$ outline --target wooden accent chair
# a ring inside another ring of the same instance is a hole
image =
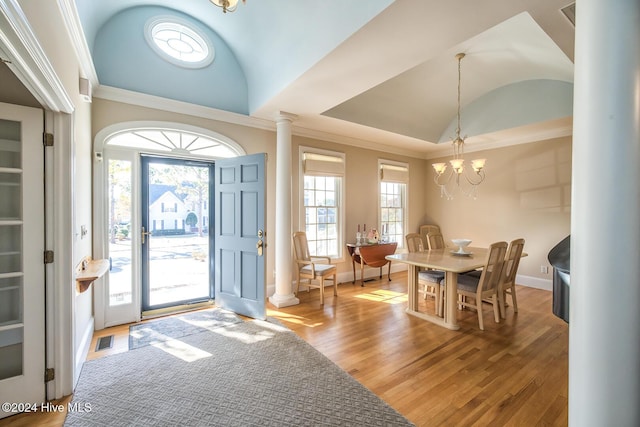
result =
[[[514,310],[514,314],[518,312],[517,303],[515,283],[516,276],[525,243],[524,239],[520,238],[510,242],[505,261],[502,278],[500,285],[498,297],[499,297],[500,311],[501,317],[505,319],[506,313],[505,302],[507,293],[511,295],[511,299]]]
[[[391,261],[387,260],[385,256],[394,254],[397,247],[397,243],[393,242],[392,243],[376,244],[360,246],[358,247],[360,263],[361,281],[361,285],[364,286],[364,266],[367,265],[371,267],[376,267],[380,268],[380,273],[379,278],[382,279],[382,267],[388,264],[388,280],[391,280],[390,275]]]
[[[333,280],[334,296],[337,296],[337,267],[330,263],[330,257],[311,256],[309,251],[307,238],[305,232],[293,232],[294,253],[295,261],[297,264],[297,275],[296,296],[302,280],[308,281],[307,285],[309,288],[316,287],[320,289],[320,304],[324,305],[324,294],[325,280]],[[312,282],[317,281],[317,283]]]
[[[425,299],[429,296],[434,297],[434,305],[436,314],[440,316],[443,308],[441,300],[441,287],[440,282],[444,279],[445,275],[444,271],[423,269],[418,272],[418,284],[422,287],[422,291]],[[410,253],[415,252],[423,252],[424,249],[422,237],[417,233],[410,233],[405,236],[408,250]]]
[[[506,251],[508,246],[506,242],[497,242],[490,245],[487,258],[481,274],[479,278],[469,274],[462,274],[458,275],[458,285],[457,289],[458,295],[464,297],[457,304],[476,309],[478,314],[479,328],[484,331],[482,307],[483,299],[487,299],[493,306],[495,323],[499,323],[500,319],[498,296],[499,288],[502,277]]]

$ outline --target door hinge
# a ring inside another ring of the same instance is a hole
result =
[[[54,146],[54,135],[51,133],[44,133],[43,136],[43,144],[45,147],[49,147]]]
[[[55,372],[54,368],[47,368],[46,367],[44,376],[45,382],[49,382],[55,379]]]
[[[54,251],[50,250],[46,250],[44,253],[44,262],[45,264],[49,264],[54,262]]]

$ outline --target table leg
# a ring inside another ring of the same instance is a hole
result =
[[[446,271],[445,278],[446,283],[445,288],[445,305],[444,322],[452,329],[458,329],[457,322],[457,279],[458,273]]]
[[[353,275],[353,279],[352,283],[355,284],[356,278],[355,261],[353,257],[352,258],[352,263]]]
[[[454,330],[460,329],[459,328],[455,321],[455,316],[453,323],[447,322],[447,320],[437,316],[418,311],[419,306],[418,287],[418,274],[419,268],[409,264],[408,279],[408,300],[406,312],[411,315],[426,320],[439,326]],[[453,298],[454,304],[454,312],[455,310],[455,297]],[[446,300],[451,300],[448,296]],[[455,286],[450,288],[454,288],[455,293]]]
[[[417,277],[418,273],[418,269],[415,265],[410,265],[408,273],[408,310],[415,312],[418,310],[418,297],[417,286],[418,282]]]

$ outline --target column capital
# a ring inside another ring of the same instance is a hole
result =
[[[280,122],[285,121],[292,122],[296,120],[297,120],[298,116],[292,113],[285,112],[283,111],[278,111],[280,112],[276,113],[275,118],[276,122]]]

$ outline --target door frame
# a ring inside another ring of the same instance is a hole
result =
[[[213,216],[214,178],[215,160],[189,159],[179,157],[142,154],[139,159],[140,165],[140,204],[138,208],[140,213],[140,227],[132,231],[138,233],[146,224],[146,231],[152,232],[149,222],[149,210],[150,206],[148,184],[149,163],[160,163],[169,165],[206,167],[209,172],[208,204],[209,222]],[[181,306],[187,304],[197,304],[205,302],[201,300],[188,300],[154,306],[149,305],[148,297],[145,293],[145,286],[149,287],[149,246],[140,245],[141,291],[140,305],[142,313],[152,311]],[[209,300],[213,299],[215,294],[214,285],[215,276],[214,271],[214,235],[209,224],[208,243],[208,265],[210,273],[209,280]],[[148,187],[145,192],[144,186]]]
[[[45,312],[45,367],[55,369],[55,379],[45,384],[47,399],[60,398],[73,392],[76,356],[73,351],[74,344],[73,317],[75,311],[73,289],[68,284],[73,283],[73,206],[71,202],[73,195],[74,164],[73,141],[73,114],[75,106],[64,85],[54,70],[20,6],[16,0],[1,1],[0,26],[4,37],[0,37],[0,55],[11,62],[7,65],[45,110],[44,127],[46,132],[54,133],[56,137],[56,146],[47,149],[45,175],[47,196],[45,213],[46,235],[46,248],[55,251],[57,261],[46,266],[45,293],[46,297]],[[66,286],[55,286],[63,282]]]
[[[94,139],[93,154],[93,249],[95,258],[106,258],[108,253],[108,232],[106,224],[108,216],[106,199],[107,184],[105,163],[112,153],[117,153],[133,161],[132,166],[132,186],[135,190],[132,199],[132,207],[131,230],[140,230],[141,225],[139,208],[140,186],[140,155],[145,154],[155,156],[177,158],[188,160],[214,162],[218,159],[207,156],[189,155],[184,153],[176,154],[168,152],[155,151],[147,149],[109,146],[109,139],[122,133],[144,129],[160,129],[181,132],[194,132],[216,140],[230,148],[238,156],[246,155],[244,148],[231,138],[211,130],[191,125],[175,122],[147,120],[139,121],[121,122],[107,126],[97,132]],[[106,286],[102,286],[102,291],[95,291],[94,306],[95,329],[100,330],[106,327],[124,323],[107,319],[106,312],[108,297]],[[134,312],[127,315],[131,322],[141,321],[141,290],[139,286],[133,286]],[[140,236],[137,232],[132,234],[133,257],[140,256]],[[141,281],[141,271],[139,267],[133,274],[134,280]],[[140,267],[140,259],[136,262]]]

